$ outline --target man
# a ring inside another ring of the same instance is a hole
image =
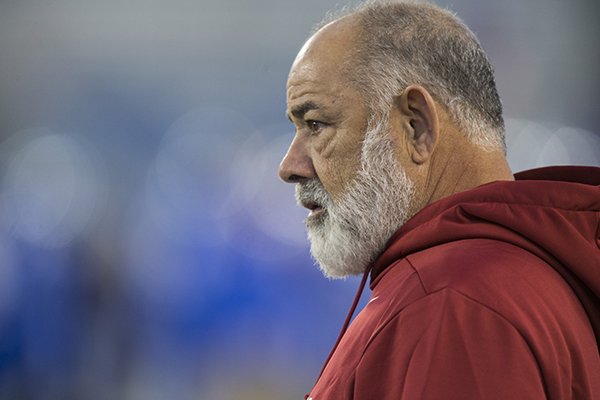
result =
[[[432,5],[396,2],[365,5],[323,26],[303,46],[291,67],[287,87],[289,117],[297,131],[279,170],[281,178],[296,185],[297,202],[311,211],[306,220],[312,253],[326,276],[339,277],[364,273],[363,284],[370,273],[372,294],[367,305],[347,329],[357,298],[338,341],[309,397],[313,399],[600,399],[600,359],[597,346],[600,333],[600,169],[580,167],[549,168],[512,175],[505,158],[502,108],[495,86],[492,67],[472,32],[450,13]]]

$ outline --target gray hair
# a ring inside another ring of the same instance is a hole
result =
[[[501,102],[495,85],[493,68],[476,37],[460,19],[450,12],[434,5],[402,1],[370,1],[352,10],[342,10],[343,15],[335,14],[335,19],[349,15],[357,18],[360,28],[356,47],[344,63],[343,72],[349,77],[349,83],[358,89],[367,100],[374,118],[386,115],[389,111],[394,97],[411,84],[423,86],[435,99],[446,107],[450,115],[461,131],[474,143],[488,150],[499,149],[505,150],[504,125]]]

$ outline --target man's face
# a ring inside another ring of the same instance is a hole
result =
[[[370,113],[358,92],[347,84],[340,73],[340,64],[346,55],[344,42],[349,40],[343,31],[335,30],[325,42],[317,33],[316,39],[311,39],[300,52],[293,65],[289,76],[287,88],[288,116],[296,127],[296,134],[281,165],[280,175],[285,181],[296,182],[300,179],[312,179],[318,177],[329,194],[335,199],[339,198],[359,167],[361,143]],[[315,209],[309,218],[318,215],[320,211]]]
[[[296,196],[299,203],[310,210],[306,223],[311,243],[311,252],[327,276],[338,277],[361,273],[383,248],[388,239],[407,218],[414,187],[394,156],[394,144],[385,120],[369,123],[370,112],[361,95],[344,80],[340,73],[340,65],[348,53],[356,29],[351,24],[339,24],[333,29],[324,28],[306,43],[293,64],[288,81],[288,116],[296,127],[296,134],[286,156],[282,161],[279,173],[285,181],[297,184]]]

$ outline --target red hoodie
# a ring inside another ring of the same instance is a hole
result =
[[[343,335],[310,395],[313,400],[336,399],[385,400],[434,399],[600,399],[600,249],[600,168],[574,167],[552,167],[516,174],[516,182],[495,182],[448,197],[426,207],[403,226],[390,240],[386,249],[371,268],[371,299]]]

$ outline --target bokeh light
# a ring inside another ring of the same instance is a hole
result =
[[[45,129],[40,129],[17,133],[3,144],[3,153],[7,155],[7,163],[2,182],[2,211],[6,230],[36,246],[45,247],[65,246],[84,233],[89,224],[98,216],[104,192],[100,179],[98,167],[84,148],[67,135],[53,133]]]

